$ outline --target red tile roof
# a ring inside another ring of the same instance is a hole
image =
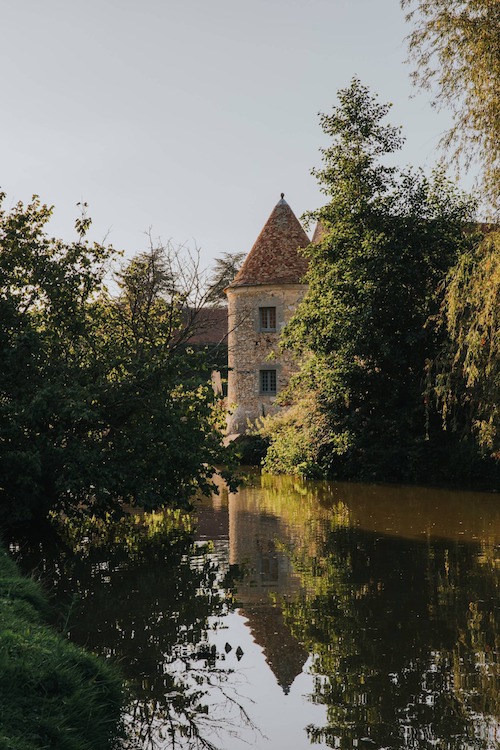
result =
[[[311,242],[288,204],[282,197],[275,207],[238,273],[229,288],[241,286],[296,283],[300,282],[307,270],[308,264],[307,260],[298,253],[298,248],[304,248]]]

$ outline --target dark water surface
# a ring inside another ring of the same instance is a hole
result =
[[[304,750],[312,745],[337,748],[492,749],[500,747],[499,653],[500,649],[500,496],[415,488],[302,482],[286,477],[259,477],[237,494],[222,493],[198,507],[194,548],[180,538],[173,544],[152,543],[141,548],[81,545],[76,555],[68,550],[51,554],[47,545],[16,547],[23,568],[36,568],[66,612],[63,626],[72,640],[118,661],[131,687],[130,748],[198,748],[215,746],[227,750],[251,747],[260,750]]]

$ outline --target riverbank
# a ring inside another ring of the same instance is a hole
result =
[[[41,588],[34,580],[22,577],[6,550],[0,546],[0,707],[0,748],[7,750],[96,750],[112,750],[120,735],[123,692],[119,675],[103,661],[68,642],[48,624],[50,608]]]

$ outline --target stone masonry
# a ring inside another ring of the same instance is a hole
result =
[[[228,301],[228,363],[229,367],[227,400],[229,408],[228,423],[228,435],[234,435],[246,432],[250,424],[260,417],[277,411],[281,408],[276,403],[276,396],[287,384],[291,375],[297,368],[297,364],[290,352],[280,353],[278,344],[280,331],[292,316],[307,287],[302,281],[307,268],[307,261],[297,250],[309,244],[309,239],[282,195],[236,277],[226,290]]]

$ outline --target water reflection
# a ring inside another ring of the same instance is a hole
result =
[[[315,677],[313,700],[328,706],[328,721],[324,727],[311,726],[308,730],[311,739],[322,738],[333,747],[352,747],[354,741],[367,736],[379,746],[406,747],[488,747],[497,727],[498,712],[496,635],[498,631],[495,611],[498,579],[476,575],[474,552],[460,544],[415,542],[411,545],[393,538],[349,529],[332,529],[325,540],[320,561],[316,559],[314,568],[299,554],[298,560],[309,594],[283,605],[286,621],[314,655],[313,672]]]
[[[496,748],[500,743],[499,652],[500,507],[496,496],[405,488],[304,482],[287,478],[255,477],[252,484],[234,495],[221,488],[220,495],[199,505],[195,548],[188,534],[153,534],[132,547],[105,539],[102,544],[79,544],[50,556],[46,548],[38,562],[60,600],[72,602],[66,626],[71,638],[118,660],[133,690],[134,743],[141,747],[217,747],[232,750],[242,746],[240,739],[261,750],[304,749],[311,746],[470,750]],[[27,567],[36,565],[26,546],[19,553]]]
[[[147,515],[137,523],[135,517],[116,525],[94,521],[81,526],[77,523],[61,528],[62,536],[42,540],[24,540],[11,545],[24,569],[39,574],[56,601],[58,610],[65,613],[64,629],[71,640],[115,661],[127,681],[131,697],[128,716],[129,748],[183,747],[212,749],[211,735],[222,728],[226,732],[251,724],[229,680],[232,671],[220,664],[216,648],[210,643],[209,635],[232,606],[230,570],[219,567],[210,550],[194,544],[190,523],[177,514]]]
[[[231,563],[243,564],[244,576],[238,587],[239,610],[248,617],[248,624],[279,684],[288,692],[296,674],[300,673],[309,653],[313,656],[307,667],[313,678],[310,702],[326,707],[326,721],[307,725],[309,742],[344,748],[367,746],[413,748],[491,748],[500,744],[498,676],[499,629],[498,618],[500,515],[496,496],[405,488],[302,482],[287,478],[261,477],[254,486],[227,499],[227,520]]]

